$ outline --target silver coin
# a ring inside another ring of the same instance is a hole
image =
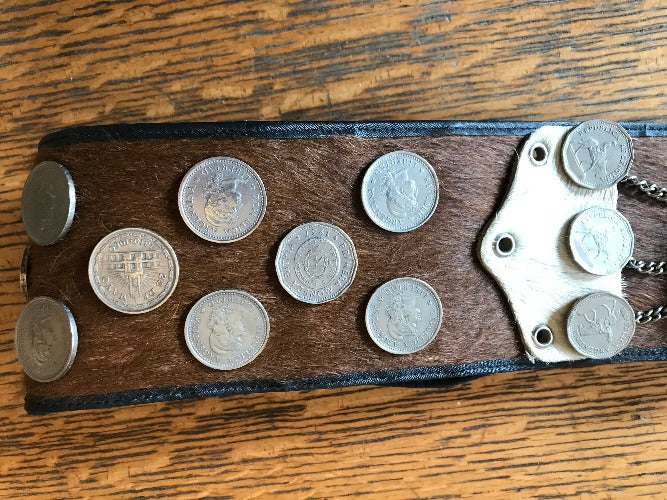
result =
[[[73,363],[76,355],[78,343],[77,325],[70,311],[63,303],[48,297],[38,297],[28,302],[20,314],[16,325],[15,336],[15,344],[18,360],[26,374],[31,378],[39,382],[49,382],[59,379],[69,370]]]
[[[630,305],[622,298],[606,292],[598,292],[586,296],[576,302],[569,314],[567,321],[567,333],[569,341],[575,350],[586,357],[598,359],[608,358],[618,353],[628,345],[635,331],[635,323],[634,312]]]
[[[187,346],[195,358],[208,367],[220,370],[230,370],[239,368],[249,363],[259,355],[267,343],[270,328],[269,317],[261,302],[250,294],[239,290],[221,290],[209,294],[198,300],[188,313],[185,324],[185,337]]]
[[[573,182],[581,186],[592,189],[599,189],[611,187],[620,181],[629,171],[633,158],[633,147],[632,140],[628,133],[618,123],[597,119],[584,122],[572,129],[568,134],[563,144],[562,151],[562,157],[564,169]]]
[[[257,228],[265,213],[267,202],[266,190],[262,181],[256,171],[243,161],[228,157],[212,157],[197,163],[184,176],[179,189],[178,204],[181,215],[188,227],[201,238],[218,243],[229,243],[244,238]]]
[[[175,289],[179,274],[178,260],[174,251],[168,242],[158,234],[149,230],[140,228],[125,228],[113,232],[103,238],[95,247],[90,257],[88,271],[91,286],[100,300],[111,308],[124,313],[133,314],[143,313],[156,308],[166,301]]]
[[[71,226],[75,211],[76,199],[74,183],[71,176],[65,167],[53,161],[40,162],[32,171],[25,182],[22,194],[21,211],[23,224],[28,235],[33,242],[42,246],[53,244],[65,237]]]
[[[425,159],[414,153],[405,151],[396,151],[384,155],[374,161],[365,173],[362,183],[362,204],[370,219],[381,228],[394,232],[406,232],[418,228],[430,219],[438,205],[439,191],[438,180],[434,169]]]
[[[442,305],[436,291],[424,281],[411,277],[395,278],[383,284],[372,294],[366,309],[365,319],[367,329],[372,340],[382,349],[393,354],[408,354],[416,352],[424,348],[434,340],[440,329],[443,315]]]
[[[632,256],[634,245],[634,235],[628,221],[617,210],[593,207],[583,211],[574,218],[570,226],[569,235],[569,246],[574,259],[585,271],[597,275],[608,275],[621,270]]]
[[[358,264],[356,250],[350,237],[340,228],[332,224],[321,222],[310,222],[298,226],[285,236],[279,245],[275,264],[279,281],[288,293],[298,300],[313,304],[318,304],[334,300],[345,292],[353,282]]]

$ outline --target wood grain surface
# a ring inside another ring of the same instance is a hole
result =
[[[109,122],[256,119],[585,119],[596,115],[615,120],[664,120],[667,9],[663,1],[559,2],[360,2],[343,1],[281,2],[61,2],[0,2],[0,358],[0,496],[89,497],[226,496],[244,498],[274,495],[317,498],[367,495],[400,498],[461,496],[666,498],[667,471],[667,363],[633,364],[495,375],[452,388],[357,388],[257,395],[27,418],[22,408],[22,376],[13,349],[13,327],[23,302],[18,286],[17,271],[26,239],[20,223],[20,189],[35,158],[37,140],[45,133],[66,125]]]

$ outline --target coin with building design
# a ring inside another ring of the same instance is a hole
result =
[[[88,271],[90,283],[95,293],[102,302],[113,309],[130,314],[144,313],[158,307],[169,298],[176,286],[179,274],[178,260],[172,247],[167,241],[155,232],[141,228],[125,228],[113,232],[104,237],[95,247],[90,257]]]
[[[267,201],[266,191],[262,180],[254,169],[239,159],[228,157],[212,157],[195,164],[185,175],[180,186],[178,196],[178,204],[181,215],[187,226],[202,239],[217,243],[230,243],[246,237],[258,227],[265,213]]]
[[[310,222],[299,226],[286,235],[279,245],[276,258],[276,271],[280,282],[287,292],[295,298],[306,303],[319,304],[333,300],[343,294],[353,282],[357,267],[357,254],[351,238],[340,228],[332,224],[321,222]]]
[[[370,219],[381,228],[394,232],[406,232],[416,229],[428,221],[435,211],[438,203],[439,193],[438,180],[434,169],[425,159],[414,153],[406,151],[394,151],[380,157],[371,164],[364,176],[362,183],[362,204]]]

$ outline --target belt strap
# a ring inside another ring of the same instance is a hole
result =
[[[77,212],[70,231],[62,241],[47,247],[32,246],[28,278],[28,297],[49,296],[65,302],[78,322],[79,352],[70,371],[59,380],[42,384],[26,378],[26,407],[31,413],[102,407],[260,391],[292,390],[362,384],[390,384],[460,378],[505,371],[545,367],[544,363],[532,363],[526,356],[505,297],[478,260],[475,246],[485,225],[500,202],[524,137],[544,123],[450,122],[377,122],[361,123],[243,122],[239,123],[141,124],[70,128],[46,136],[39,145],[38,161],[51,160],[64,164],[72,176],[77,192]],[[124,315],[105,306],[93,293],[86,274],[90,253],[101,238],[118,228],[139,226],[155,231],[170,242],[180,261],[180,281],[169,301],[143,315]],[[182,177],[193,164],[211,156],[231,156],[248,163],[259,173],[267,189],[268,203],[264,221],[250,236],[222,246],[196,237],[181,220],[176,197]],[[205,294],[224,288],[247,290],[262,302],[271,320],[270,339],[261,354],[251,363],[234,371],[207,369],[188,352],[183,331],[185,318],[192,305]],[[354,282],[347,292],[334,301],[315,306],[294,300],[279,284],[273,264],[282,237],[298,224],[315,220],[330,222],[344,230],[354,241],[360,265]],[[365,214],[361,201],[360,185],[364,170],[380,155],[396,150],[414,151],[435,167],[440,183],[440,203],[431,220],[416,231],[392,234],[377,227]],[[368,336],[364,322],[365,305],[374,289],[396,276],[414,276],[427,282],[439,293],[444,309],[442,328],[436,339],[424,350],[400,357],[379,349]],[[623,123],[635,140],[635,171],[645,178],[664,178],[663,160],[667,154],[667,127],[663,124]],[[631,222],[641,254],[656,256],[664,251],[654,229],[662,218],[660,208],[621,191],[618,208]],[[607,362],[667,360],[667,331],[663,321],[639,326],[629,348]],[[624,273],[628,301],[639,309],[663,301],[661,287],[629,270]],[[586,360],[568,364],[600,363]]]

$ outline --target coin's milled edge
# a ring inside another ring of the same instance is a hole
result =
[[[356,273],[358,268],[358,257],[354,243],[350,236],[341,228],[335,224],[319,221],[312,221],[298,225],[288,232],[282,239],[279,245],[276,253],[275,266],[276,272],[279,282],[284,290],[295,299],[301,302],[314,305],[323,304],[335,300],[344,294],[352,285],[356,277]],[[279,264],[281,253],[284,247],[284,243],[295,231],[304,226],[309,224],[322,225],[330,227],[340,232],[349,243],[352,251],[353,264],[354,264],[351,274],[350,280],[347,286],[342,289],[338,294],[326,300],[321,302],[309,300],[304,300],[291,291],[283,279],[281,273]]]
[[[630,246],[628,254],[628,258],[622,264],[620,267],[620,271],[624,268],[632,257],[634,252],[635,238],[634,232],[630,223],[628,219],[622,214],[618,210],[614,210],[615,213],[626,226],[628,233],[630,237]]]
[[[182,219],[191,231],[200,238],[213,243],[222,244],[233,243],[245,238],[254,232],[261,224],[266,213],[268,202],[267,191],[262,179],[254,168],[244,161],[237,158],[224,156],[217,156],[203,159],[188,169],[183,177],[179,186],[177,202],[178,208]],[[193,226],[184,210],[184,199],[183,195],[185,187],[189,178],[194,175],[194,171],[203,163],[210,160],[227,160],[239,162],[245,166],[251,174],[258,182],[263,200],[261,212],[255,224],[251,227],[249,231],[236,238],[223,240],[211,238],[203,234]]]
[[[58,374],[57,378],[61,378],[71,367],[76,357],[77,352],[78,348],[78,329],[73,315],[70,310],[65,304],[61,303],[64,311],[67,317],[70,329],[71,334],[71,347],[70,354],[66,363],[62,371]]]
[[[152,311],[162,305],[170,298],[177,286],[180,272],[180,268],[177,256],[171,244],[163,237],[154,231],[145,228],[137,227],[128,227],[119,229],[111,232],[101,238],[94,248],[89,259],[88,270],[89,283],[95,294],[102,303],[114,310],[126,314],[141,314]],[[174,260],[174,276],[173,283],[169,291],[162,300],[149,308],[135,311],[127,311],[113,306],[98,293],[97,288],[94,284],[94,272],[95,256],[99,251],[100,247],[104,241],[113,235],[125,231],[141,231],[146,232],[157,239],[164,245],[168,252]]]
[[[375,159],[367,169],[362,180],[361,190],[362,200],[362,205],[367,215],[371,220],[375,224],[382,229],[395,233],[403,233],[415,230],[422,226],[431,219],[435,212],[439,203],[439,181],[434,167],[424,158],[418,154],[410,151],[402,150],[397,150],[386,153]],[[421,223],[406,229],[398,229],[389,227],[376,216],[371,209],[367,197],[367,186],[373,170],[377,163],[384,157],[399,153],[409,155],[426,164],[434,182],[435,192],[435,196],[433,206],[431,210]]]
[[[188,312],[184,326],[184,334],[187,347],[192,356],[198,361],[207,367],[221,371],[229,371],[238,369],[249,364],[261,354],[266,346],[270,335],[270,319],[268,313],[260,300],[250,293],[239,289],[223,289],[211,292],[196,300]],[[253,356],[241,365],[233,368],[221,368],[212,364],[199,355],[199,354],[192,344],[189,335],[189,333],[195,308],[201,303],[210,297],[221,294],[230,294],[238,294],[246,297],[258,306],[263,317],[266,323],[266,330],[262,345]]]
[[[24,249],[19,269],[19,287],[25,299],[27,299],[28,295],[28,276],[30,264],[31,245],[29,242]]]
[[[63,173],[68,186],[68,190],[69,204],[66,222],[62,230],[58,236],[55,242],[62,240],[70,230],[72,225],[76,209],[76,191],[73,179],[69,171],[61,164],[57,163],[58,166]]]
[[[26,304],[19,315],[15,329],[14,341],[16,354],[25,374],[32,379],[41,383],[48,383],[59,379],[67,373],[75,360],[78,348],[78,331],[75,319],[69,308],[62,302],[47,296],[40,296],[34,298]],[[41,379],[31,376],[23,367],[25,366],[18,348],[18,326],[23,315],[28,305],[36,301],[44,301],[44,299],[57,307],[59,311],[64,313],[67,319],[71,339],[69,355],[62,369],[54,377],[46,379]]]
[[[435,339],[441,331],[444,312],[441,300],[436,290],[426,282],[418,278],[407,276],[394,278],[376,287],[368,301],[365,313],[365,323],[367,332],[377,347],[386,352],[397,355],[402,355],[413,354],[422,350],[429,346]],[[436,299],[439,319],[438,324],[434,334],[426,344],[415,350],[407,352],[404,351],[400,352],[381,346],[375,339],[369,324],[369,305],[375,294],[384,286],[388,286],[397,281],[415,281],[422,285],[434,295]]]

